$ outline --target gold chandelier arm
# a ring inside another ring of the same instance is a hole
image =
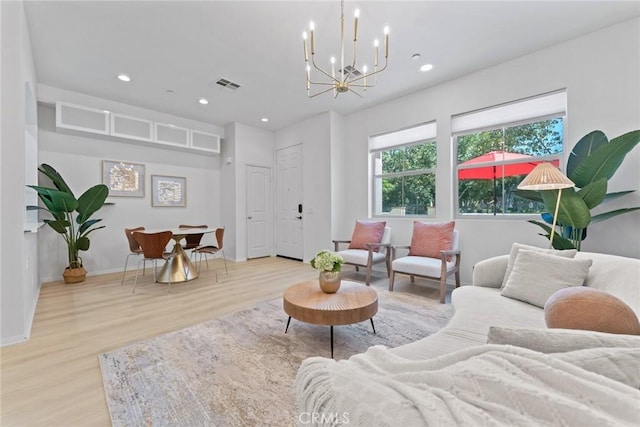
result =
[[[325,71],[316,64],[315,60],[315,56],[312,52],[312,63],[314,68],[322,73],[328,77],[328,78],[337,83],[340,80],[338,80]]]
[[[349,91],[355,94],[361,98],[364,98],[364,96],[353,90],[354,89],[349,88]]]
[[[388,62],[388,60],[385,60],[385,64],[384,67],[373,72],[372,73],[364,74],[348,82],[350,85],[365,78],[368,78],[377,74],[383,71],[387,68]],[[366,86],[369,87],[373,87],[371,86]]]
[[[313,98],[319,95],[323,94],[332,90],[333,90],[333,87],[332,87],[325,90],[319,92],[315,94],[311,95],[309,93],[307,94],[308,98]]]

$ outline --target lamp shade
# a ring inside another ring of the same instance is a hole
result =
[[[573,187],[576,185],[551,163],[545,162],[537,165],[525,178],[518,186],[517,188],[523,190],[532,190],[536,191],[543,190],[556,190]]]

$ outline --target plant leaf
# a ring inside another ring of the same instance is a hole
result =
[[[73,197],[73,193],[69,187],[61,176],[54,168],[47,164],[42,163],[38,169],[42,173],[49,178],[57,189],[64,192],[71,194]]]
[[[51,227],[52,229],[61,234],[65,234],[67,232],[67,228],[68,226],[69,228],[70,224],[67,220],[51,220],[45,219],[44,222],[45,223]]]
[[[590,210],[582,198],[577,194],[573,188],[562,189],[562,194],[558,214],[557,222],[566,225],[570,225],[575,228],[586,228],[591,220]],[[550,212],[555,212],[558,190],[544,190],[540,192],[544,201],[546,209]]]
[[[608,140],[605,134],[599,130],[595,130],[584,136],[579,140],[573,148],[569,156],[567,164],[567,175],[572,181],[576,182],[574,176],[575,170],[579,164],[591,155],[591,153],[601,146],[608,143]]]
[[[81,225],[78,231],[80,235],[81,235],[94,224],[98,222],[102,221],[102,219],[93,219],[85,222]]]
[[[90,240],[86,237],[80,237],[76,242],[76,248],[78,251],[83,250],[81,251],[86,251],[89,249],[90,245]]]
[[[591,209],[599,205],[604,199],[606,195],[607,187],[607,178],[601,178],[597,180],[590,183],[582,188],[578,191],[578,195],[580,195],[588,207],[590,209]]]
[[[559,233],[554,233],[553,243],[553,247],[558,250],[571,249],[575,249],[575,247],[571,241],[559,235]],[[546,224],[540,222],[535,220],[529,220],[530,223],[537,225],[545,230],[547,234],[539,234],[543,236],[548,240],[550,239],[551,227]]]
[[[592,223],[596,223],[620,215],[635,211],[640,210],[640,207],[634,207],[630,208],[623,208],[599,214],[592,217]]]
[[[610,193],[607,193],[605,196],[605,200],[612,200],[631,193],[635,192],[635,190],[627,190],[623,191]]]
[[[613,139],[606,144],[600,146],[587,157],[582,160],[576,167],[571,178],[577,187],[583,187],[603,177],[607,179],[611,178],[617,170],[626,156],[640,141],[640,130],[635,130],[622,135]]]
[[[86,236],[92,232],[99,229],[105,228],[105,226],[98,226],[100,227],[96,227],[89,230],[85,232],[82,236],[82,237]]]
[[[37,191],[40,198],[45,205],[47,210],[53,214],[58,219],[62,219],[57,217],[56,213],[72,212],[78,207],[78,202],[72,194],[50,188],[32,185],[27,186]]]
[[[76,220],[78,224],[85,222],[89,217],[103,206],[109,192],[107,185],[100,184],[90,188],[82,194],[78,200],[77,210],[79,214]]]

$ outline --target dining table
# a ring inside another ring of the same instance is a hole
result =
[[[180,242],[183,239],[188,235],[213,233],[216,229],[215,227],[199,228],[185,228],[173,227],[169,228],[146,229],[143,233],[151,234],[160,232],[171,231],[173,239],[175,243],[172,250],[172,258],[167,260],[156,276],[156,280],[161,283],[174,283],[190,281],[199,277],[199,273],[191,261],[188,254],[184,250]]]

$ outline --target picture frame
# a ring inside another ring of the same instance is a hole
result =
[[[152,189],[152,207],[186,207],[186,193],[187,189],[186,184],[186,177],[182,177],[158,175],[151,175]]]
[[[109,196],[118,197],[135,197],[144,198],[145,194],[145,164],[140,164],[120,161],[102,160],[102,183],[106,185],[109,189]]]

